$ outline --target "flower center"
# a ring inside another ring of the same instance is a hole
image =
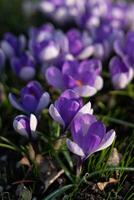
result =
[[[82,86],[83,85],[81,80],[76,80],[77,87],[78,86]]]

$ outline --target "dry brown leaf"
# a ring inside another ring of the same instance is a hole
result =
[[[115,148],[114,147],[108,159],[107,164],[107,165],[114,166],[118,166],[121,160],[122,156],[119,152],[118,154],[118,150]]]
[[[118,180],[113,178],[109,178],[109,181],[105,182],[99,182],[98,181],[97,186],[102,192],[108,184],[113,184],[118,182]]]
[[[21,165],[25,165],[30,166],[30,163],[27,157],[24,156],[19,162]]]

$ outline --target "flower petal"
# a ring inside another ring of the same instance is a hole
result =
[[[20,78],[26,81],[31,80],[35,75],[35,69],[33,67],[25,66],[27,67],[23,67],[20,71],[20,75],[19,73]]]
[[[28,133],[26,130],[26,126],[25,128],[21,122],[17,120],[17,117],[16,117],[13,122],[13,126],[16,132],[17,132],[21,135],[27,137],[28,137],[29,134]],[[24,117],[25,119],[25,116],[23,115],[19,115],[23,118]]]
[[[64,86],[62,74],[61,74],[60,70],[55,67],[49,67],[46,71],[45,76],[48,83],[54,87],[58,89],[59,89],[63,90]]]
[[[118,74],[115,74],[117,75],[113,76],[112,80],[114,87],[118,89],[122,89],[126,87],[129,82],[128,78],[126,73],[122,73]]]
[[[84,157],[85,157],[85,155],[83,151],[78,145],[79,144],[77,144],[73,142],[69,139],[67,139],[66,142],[68,149],[73,153],[79,156]]]
[[[12,105],[12,106],[21,111],[25,112],[25,111],[22,107],[21,105],[16,98],[15,95],[14,95],[11,93],[9,93],[9,100]]]
[[[113,142],[115,138],[116,134],[114,130],[111,130],[107,132],[107,133],[102,140],[100,144],[98,149],[95,151],[99,151],[104,149],[110,146]]]
[[[65,124],[57,109],[55,108],[53,104],[51,104],[49,108],[49,112],[51,116],[53,119],[64,127],[65,127]]]
[[[103,86],[103,80],[101,76],[97,76],[95,81],[94,86],[96,89],[97,90],[101,90]]]
[[[31,113],[36,111],[37,106],[38,102],[36,98],[32,95],[31,94],[28,94],[24,95],[24,96],[22,100],[23,106],[24,107],[26,111]]]
[[[43,61],[48,61],[56,58],[57,56],[58,58],[59,52],[59,48],[55,47],[57,46],[51,45],[45,48],[45,49],[41,51],[40,55],[40,59]]]
[[[3,40],[1,43],[1,47],[7,57],[10,58],[14,55],[14,51],[10,44],[7,42]]]
[[[47,107],[50,101],[50,97],[49,93],[45,92],[45,94],[44,92],[40,99],[37,107],[36,112],[37,112]]]
[[[95,88],[88,85],[84,85],[86,86],[82,86],[74,88],[74,91],[78,93],[81,97],[89,97],[94,95],[97,91]]]
[[[82,60],[88,58],[94,54],[94,47],[92,46],[88,46],[90,47],[86,47],[78,56],[77,55],[78,59]]]
[[[91,114],[92,116],[93,112],[93,109],[91,109],[91,102],[90,101],[82,107],[75,116],[74,118],[78,117],[83,114]]]
[[[37,123],[38,123],[37,120],[36,116],[33,114],[31,114],[30,117],[30,128],[32,132],[35,132],[36,131]]]

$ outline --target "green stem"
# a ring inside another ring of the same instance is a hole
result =
[[[122,120],[121,120],[114,118],[106,116],[101,116],[105,119],[107,119],[107,120],[118,124],[132,128],[134,128],[134,123],[129,122]]]

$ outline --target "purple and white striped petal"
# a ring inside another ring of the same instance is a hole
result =
[[[94,95],[97,91],[96,88],[93,87],[88,85],[84,85],[86,86],[82,86],[74,88],[74,91],[80,95],[82,97],[90,97]]]
[[[28,133],[26,128],[22,122],[21,122],[20,118],[24,119],[22,120],[27,120],[27,117],[24,115],[20,115],[16,117],[13,122],[13,126],[16,132],[20,133],[19,134],[28,138],[29,133]]]
[[[81,157],[85,157],[85,155],[82,149],[82,148],[79,147],[78,144],[77,144],[73,142],[69,139],[67,139],[66,142],[68,149],[73,153]]]
[[[49,108],[49,112],[52,118],[57,122],[64,127],[65,127],[65,124],[61,116],[58,111],[52,103]]]
[[[25,111],[21,105],[16,98],[15,95],[14,95],[11,93],[9,93],[9,100],[12,105],[12,106],[21,111],[25,112]]]
[[[39,101],[38,105],[36,109],[36,112],[38,112],[42,110],[47,107],[50,101],[50,96],[48,92],[44,92],[46,93],[43,93]]]
[[[114,130],[110,130],[110,132],[109,130],[103,138],[99,146],[96,151],[96,152],[104,149],[110,146],[113,142],[116,136],[116,134]]]

